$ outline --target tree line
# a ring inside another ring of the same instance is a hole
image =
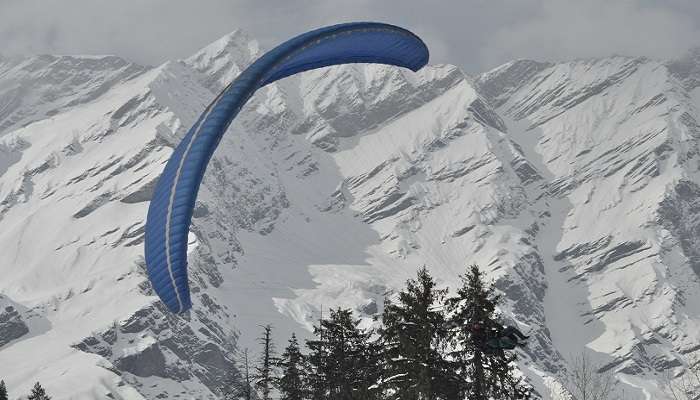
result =
[[[491,286],[486,285],[478,266],[471,266],[461,278],[461,286],[454,296],[448,297],[446,289],[439,289],[426,268],[420,268],[415,279],[409,279],[404,289],[386,299],[380,325],[365,329],[350,309],[331,309],[327,318],[322,318],[314,328],[314,336],[302,346],[294,334],[278,357],[270,338],[271,326],[263,326],[261,359],[251,376],[246,354],[246,362],[221,390],[224,400],[271,400],[273,392],[281,400],[449,400],[530,399],[532,391],[516,367],[517,353],[487,344],[504,328],[495,312],[499,297]]]
[[[44,389],[39,382],[36,382],[30,393],[26,398],[28,400],[51,400],[51,397],[46,393]],[[0,380],[0,400],[8,400],[8,392],[4,380]]]
[[[331,309],[327,318],[322,318],[313,330],[314,336],[302,345],[293,334],[281,353],[277,355],[270,324],[263,326],[260,339],[261,355],[253,367],[247,349],[220,389],[223,400],[291,400],[455,400],[530,399],[533,391],[516,368],[517,354],[498,344],[499,334],[505,330],[495,311],[500,298],[491,286],[486,285],[478,266],[470,266],[461,278],[461,286],[454,296],[448,297],[446,289],[439,289],[426,268],[419,269],[415,279],[409,279],[404,289],[386,299],[380,322],[365,328],[349,309]],[[582,354],[565,374],[561,393],[550,394],[556,400],[608,400],[624,398],[615,387],[614,377]],[[676,400],[700,400],[700,359],[690,357],[686,370],[679,377],[668,373],[663,388],[669,398]],[[51,400],[38,381],[27,396],[26,400]],[[8,400],[8,392],[4,381],[0,380],[0,400]]]

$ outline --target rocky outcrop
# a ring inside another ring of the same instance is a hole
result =
[[[20,313],[12,306],[8,305],[2,310],[0,310],[0,348],[15,340],[20,338],[29,332],[29,328],[22,319]]]

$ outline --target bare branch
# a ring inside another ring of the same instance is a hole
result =
[[[616,381],[612,373],[608,372],[600,372],[601,365],[594,364],[588,356],[583,353],[573,359],[571,367],[567,372],[566,381],[563,386],[568,391],[568,395],[571,400],[611,400],[617,397]]]
[[[700,360],[697,356],[693,356],[688,359],[681,359],[688,367],[682,372],[680,376],[673,376],[672,372],[667,372],[666,377],[666,394],[670,395],[675,400],[700,400]]]

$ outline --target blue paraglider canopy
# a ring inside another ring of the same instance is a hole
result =
[[[415,72],[427,64],[429,56],[428,49],[421,39],[409,31],[399,27],[381,23],[362,22],[341,24],[322,28],[302,34],[278,46],[258,59],[229,84],[204,111],[173,152],[158,182],[148,210],[145,235],[145,256],[149,278],[155,291],[170,310],[175,313],[186,312],[191,306],[187,272],[187,239],[193,210],[199,187],[208,163],[221,138],[239,111],[257,89],[288,76],[313,69],[334,65],[353,63],[375,63],[405,67]]]

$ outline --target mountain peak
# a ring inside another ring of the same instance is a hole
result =
[[[223,58],[242,64],[248,64],[261,53],[261,49],[259,43],[248,33],[240,29],[237,29],[229,33],[212,42],[185,60],[186,63],[201,66],[214,62]]]
[[[258,53],[260,50],[258,42],[249,34],[241,29],[236,29],[231,32],[224,35],[210,44],[206,46],[195,55],[207,53],[206,54],[214,55],[232,51],[247,51],[247,53]]]
[[[508,95],[521,87],[524,83],[529,81],[532,77],[543,70],[552,66],[553,64],[546,62],[542,62],[526,59],[519,59],[504,64],[482,74],[475,80],[475,85],[484,97],[485,96],[494,107],[498,107],[504,102]]]
[[[218,91],[227,84],[255,59],[261,54],[261,48],[258,41],[253,38],[246,32],[240,29],[236,29],[211,43],[200,50],[190,57],[184,60],[185,63],[209,77],[204,83],[208,88],[214,91]]]

